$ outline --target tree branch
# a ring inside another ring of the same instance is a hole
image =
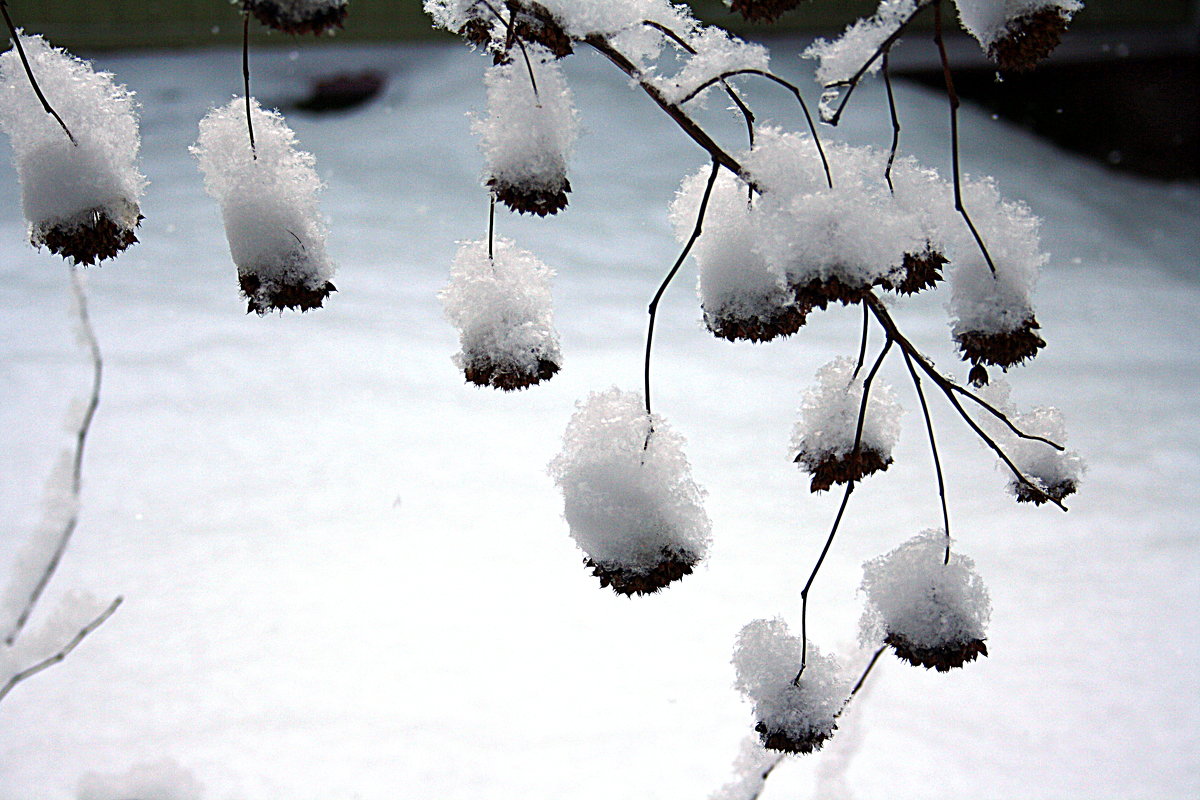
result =
[[[32,87],[44,110],[56,120],[74,146],[78,146],[78,142],[61,117],[50,105],[37,82],[23,47],[17,30],[9,14],[6,0],[0,0],[0,10],[9,30],[13,44],[19,56]]]

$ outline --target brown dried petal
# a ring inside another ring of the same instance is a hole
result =
[[[1040,328],[1035,317],[1030,316],[1022,325],[1012,331],[1001,333],[987,333],[975,331],[969,331],[955,335],[958,347],[964,359],[976,365],[983,364],[1001,367],[1003,369],[1020,364],[1026,360],[1035,357],[1040,349],[1045,347],[1046,343],[1036,331]]]
[[[747,21],[756,22],[773,22],[786,12],[797,8],[802,0],[732,0],[730,7],[731,11],[742,15]]]
[[[832,737],[837,727],[835,723],[829,731],[812,731],[803,737],[797,737],[783,730],[769,728],[764,722],[759,722],[755,727],[765,748],[791,754],[808,754],[820,749],[826,741]]]
[[[795,462],[801,464],[812,476],[810,490],[814,493],[830,489],[834,484],[843,484],[861,479],[876,472],[887,470],[893,459],[871,448],[861,447],[858,452],[840,456],[827,454],[817,459],[803,452],[796,456]]]
[[[92,209],[83,215],[83,221],[72,224],[63,223],[46,228],[35,228],[30,242],[37,247],[45,246],[53,253],[71,260],[76,264],[92,265],[105,259],[111,258],[138,241],[134,231],[144,217],[133,207],[133,213],[136,217],[132,227],[116,222],[102,209]]]
[[[901,634],[889,633],[883,642],[892,647],[898,657],[916,666],[935,669],[939,672],[947,672],[953,668],[959,668],[968,662],[974,661],[979,655],[988,656],[988,651],[984,640],[980,639],[949,643],[938,647],[928,648],[917,647]]]
[[[629,596],[655,593],[687,575],[691,574],[699,560],[694,554],[664,547],[660,554],[660,561],[648,570],[632,570],[618,565],[600,564],[589,558],[585,559],[584,563],[600,581],[601,587],[611,588],[615,593]]]
[[[1057,7],[1041,9],[1021,16],[1008,23],[1006,35],[992,43],[988,49],[988,57],[997,64],[1002,71],[1031,71],[1057,47],[1068,26],[1068,17]]]
[[[538,358],[535,369],[531,371],[527,364],[520,364],[512,360],[498,360],[485,353],[475,353],[467,355],[464,371],[466,381],[480,386],[491,387],[505,391],[514,391],[524,389],[553,377],[560,369],[560,365],[550,359]]]
[[[570,181],[562,175],[558,181],[539,187],[520,186],[501,181],[494,177],[488,180],[487,184],[492,190],[497,200],[519,213],[526,213],[544,216],[557,213],[568,205],[567,193],[571,191]]]
[[[239,282],[242,294],[248,300],[247,313],[255,312],[261,316],[272,311],[282,311],[286,309],[295,309],[303,311],[322,307],[324,300],[337,289],[331,282],[325,281],[314,284],[310,281],[298,278],[294,280],[273,281],[270,288],[265,288],[261,279],[253,273],[239,273]]]
[[[309,13],[298,13],[294,7],[287,7],[274,0],[242,0],[242,10],[251,14],[260,22],[270,28],[294,35],[301,35],[309,33],[320,35],[336,28],[341,28],[348,11],[346,2],[336,6],[329,5],[313,10]]]

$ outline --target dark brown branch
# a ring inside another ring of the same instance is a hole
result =
[[[951,145],[955,208],[963,218],[978,246],[993,276],[996,276],[996,268],[991,255],[968,213],[962,199],[958,120],[958,110],[961,104],[955,88],[943,37],[942,12],[941,0],[933,0],[934,14],[934,39],[939,53],[947,95],[951,112]]]
[[[886,649],[887,645],[883,645],[878,648],[873,655],[861,676],[847,697],[839,714],[843,712],[850,702],[861,689],[876,664]]]
[[[489,203],[488,228],[488,238],[487,242],[488,250],[488,256],[489,260],[494,259],[494,245],[495,211],[496,200],[495,193],[489,193],[490,202]]]
[[[646,343],[644,365],[644,376],[645,402],[647,414],[651,414],[650,385],[651,352],[658,306],[669,285],[689,254],[692,247],[701,234],[708,205],[721,165],[714,159],[712,170],[702,197],[693,231],[673,266],[661,284],[649,305],[649,322]]]
[[[76,431],[74,451],[72,461],[72,476],[71,491],[74,507],[58,538],[55,548],[42,573],[13,624],[12,628],[5,636],[5,645],[12,646],[23,629],[59,565],[77,526],[79,517],[78,502],[82,487],[82,463],[87,439],[99,402],[103,371],[103,360],[94,329],[91,323],[84,291],[79,273],[72,266],[69,271],[80,319],[80,326],[88,345],[93,367],[92,385],[87,407]]]
[[[253,159],[257,159],[254,130],[252,120],[252,109],[250,89],[249,52],[249,12],[243,12],[243,34],[242,65],[246,113],[250,145]]]
[[[855,368],[852,377],[857,378],[865,362],[868,340],[870,315],[869,310],[864,303],[863,308],[863,325],[859,353]]]
[[[845,492],[829,535],[814,567],[801,593],[802,606],[801,613],[801,634],[802,644],[801,665],[792,683],[798,685],[807,663],[808,640],[807,635],[807,608],[809,592],[830,549],[838,530],[850,497],[856,484],[856,479],[852,476],[847,482]],[[859,454],[867,407],[873,382],[893,344],[890,335],[863,383],[863,392],[856,427],[853,447],[850,456],[850,462],[855,462]]]
[[[996,453],[1013,474],[1019,483],[1035,491],[1040,495],[1045,494],[1020,471],[994,439],[985,432],[963,408],[956,395],[960,393],[970,396],[1007,423],[1008,427],[1023,438],[1044,442],[1061,450],[1060,446],[1041,438],[1022,433],[999,411],[962,389],[945,377],[902,335],[879,298],[872,293],[868,293],[865,298],[873,313],[884,327],[890,338],[894,340],[934,382],[945,395],[951,404],[976,435]],[[1066,507],[1061,501],[1047,496],[1047,500],[1066,512]]]
[[[726,79],[740,75],[754,75],[765,78],[789,90],[797,100],[802,110],[822,162],[829,187],[833,188],[833,183],[830,168],[813,118],[799,88],[791,82],[768,71],[757,69],[742,69],[725,72],[707,80],[702,83],[680,101],[680,105],[685,104],[707,88],[718,82],[724,83]]]
[[[890,75],[888,53],[883,55],[882,70],[891,119],[893,134],[889,156],[885,170],[885,178],[890,190],[894,195],[894,187],[891,174],[898,149],[901,130]]]
[[[11,35],[11,39],[18,54],[35,93],[45,111],[55,119],[66,134],[73,145],[78,147],[78,143],[66,124],[57,112],[52,108],[37,82],[21,42],[20,37],[9,14],[6,0],[0,0],[0,9]]]
[[[944,478],[930,413],[920,378],[913,363],[912,357],[907,350],[902,348],[903,355],[919,399],[927,429],[936,475],[939,495],[943,517],[946,540],[944,563],[949,564],[951,539],[948,507]]]
[[[117,609],[123,601],[123,597],[118,596],[102,613],[78,632],[63,648],[53,655],[12,676],[0,690],[0,701],[2,701],[13,688],[25,680],[62,661],[90,634],[103,624]]]

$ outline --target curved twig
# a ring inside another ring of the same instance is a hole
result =
[[[885,170],[885,179],[890,190],[894,195],[894,187],[891,174],[898,149],[901,129],[890,75],[888,53],[883,55],[882,70],[891,119],[893,134],[889,156]]]
[[[908,351],[902,348],[903,355],[919,399],[926,425],[934,463],[940,501],[943,517],[946,540],[944,564],[949,564],[951,542],[950,525],[944,478],[930,413],[920,378],[916,371],[912,358]]]
[[[56,120],[74,146],[78,146],[78,142],[59,114],[52,108],[37,82],[21,42],[20,37],[9,14],[6,0],[0,0],[0,10],[9,30],[12,41],[35,93],[45,111]]]
[[[243,33],[242,66],[244,84],[245,106],[250,145],[253,159],[257,160],[254,130],[252,120],[252,113],[250,89],[249,52],[248,42],[249,38],[249,24],[250,16],[247,10],[243,15]]]

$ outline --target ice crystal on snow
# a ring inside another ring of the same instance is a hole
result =
[[[956,552],[951,553],[949,563],[945,563],[946,533],[940,529],[930,529],[909,540],[891,552],[865,563],[861,589],[868,602],[861,623],[861,639],[867,647],[885,643],[893,647],[898,656],[912,664],[947,671],[988,653],[984,641],[991,609],[988,593],[971,559]]]
[[[822,655],[816,646],[809,644],[806,666],[798,684],[793,682],[799,668],[804,645],[799,638],[791,635],[785,622],[777,618],[770,620],[760,619],[747,624],[739,633],[733,658],[736,674],[735,685],[753,704],[761,741],[769,749],[795,753],[808,753],[821,748],[837,729],[836,718],[844,706],[851,684],[834,655]]]
[[[141,219],[139,203],[147,182],[136,167],[140,142],[133,96],[109,74],[95,72],[91,65],[49,45],[42,37],[21,35],[22,44],[40,87],[75,138],[76,145],[40,103],[14,48],[0,56],[0,128],[10,136],[31,243],[84,265],[115,256],[137,240],[134,231]]]
[[[562,452],[550,463],[550,473],[564,494],[564,513],[572,536],[601,583],[622,594],[651,593],[688,574],[705,555],[710,537],[710,523],[701,504],[703,492],[694,482],[683,449],[684,441],[660,416],[647,414],[640,394],[613,389],[591,395],[579,404],[565,432]]]
[[[447,316],[459,331],[461,351],[454,359],[471,383],[510,391],[524,388],[550,378],[559,370],[562,361],[557,334],[554,329],[549,282],[554,273],[531,253],[516,247],[512,240],[500,239],[494,243],[493,256],[488,255],[487,241],[465,242],[459,249],[451,271],[451,283],[441,294]]]
[[[263,110],[255,99],[251,103],[256,145],[252,151],[248,136],[244,98],[234,98],[228,105],[213,110],[201,121],[199,139],[192,149],[204,174],[206,192],[220,203],[225,229],[243,293],[248,301],[248,310],[261,314],[285,308],[319,308],[334,287],[330,280],[335,269],[325,250],[326,229],[316,201],[321,185],[311,154],[296,149],[296,136],[278,112]]]

